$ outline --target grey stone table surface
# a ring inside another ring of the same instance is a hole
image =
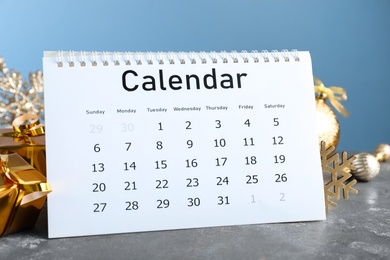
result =
[[[340,200],[337,207],[330,210],[325,221],[276,224],[265,224],[179,230],[121,234],[71,238],[47,239],[47,213],[44,207],[35,228],[0,238],[0,259],[390,259],[390,163],[381,163],[381,172],[375,179],[366,183],[358,183],[354,186],[360,192],[356,195],[352,194],[348,200]]]

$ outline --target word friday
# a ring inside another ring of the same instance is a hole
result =
[[[212,69],[210,74],[205,74],[201,80],[199,76],[195,74],[186,75],[183,82],[183,78],[178,75],[173,75],[169,76],[168,81],[168,86],[173,90],[179,90],[183,88],[189,90],[193,87],[197,89],[201,89],[201,86],[207,89],[217,89],[218,84],[222,89],[236,88],[234,87],[241,88],[242,84],[241,79],[247,76],[247,73],[237,73],[235,77],[229,74],[225,73],[220,75],[221,80],[217,83],[217,73],[215,68]],[[146,75],[142,77],[144,80],[142,84],[142,89],[146,91],[156,91],[158,87],[162,90],[167,90],[167,88],[164,84],[164,72],[160,68],[157,79],[150,75]],[[140,85],[132,83],[133,80],[140,76],[138,74],[135,70],[126,70],[122,75],[122,84],[123,88],[127,91],[134,91],[138,89]]]

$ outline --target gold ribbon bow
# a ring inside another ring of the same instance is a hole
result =
[[[20,116],[15,119],[12,124],[14,131],[15,132],[1,133],[0,132],[0,136],[19,138],[23,138],[25,140],[26,144],[32,144],[32,140],[28,137],[32,136],[32,137],[45,134],[45,130],[44,125],[40,124],[39,117],[35,114],[26,114],[21,116]]]
[[[46,195],[51,191],[50,185],[46,182],[46,178],[38,171],[17,154],[11,154],[7,155],[0,155],[0,237],[6,234],[12,233],[22,229],[28,228],[33,226],[46,199]]]
[[[318,93],[319,96],[324,98],[328,98],[330,102],[333,106],[339,113],[345,117],[349,117],[349,113],[340,102],[343,101],[347,100],[347,97],[346,92],[343,88],[334,86],[329,87],[325,87],[323,83],[317,78],[314,77],[314,89],[316,93]]]
[[[51,191],[51,189],[48,183],[46,183],[46,178],[42,175],[33,167],[16,154],[9,155],[1,155],[0,160],[0,171],[5,175],[6,179],[6,183],[12,183],[12,185],[17,185],[22,186],[25,194],[28,194],[36,192],[43,193],[45,195]],[[29,198],[26,200],[25,195],[21,204],[30,203],[34,198]],[[12,163],[9,162],[9,158],[12,158]]]

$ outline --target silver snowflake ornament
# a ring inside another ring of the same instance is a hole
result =
[[[10,126],[15,118],[23,114],[37,114],[41,122],[44,122],[43,88],[43,75],[41,71],[37,71],[34,73],[30,73],[28,82],[23,80],[21,73],[13,71],[12,69],[9,71],[4,59],[0,56],[0,113],[1,117],[0,122],[0,128],[10,127]]]

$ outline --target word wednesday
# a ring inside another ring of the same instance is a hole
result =
[[[186,75],[183,83],[183,78],[178,75],[173,75],[169,76],[168,81],[168,86],[173,90],[179,90],[183,88],[189,90],[195,85],[195,89],[200,89],[202,85],[205,89],[217,89],[217,73],[215,68],[212,68],[211,73],[203,75],[203,80],[201,81],[199,76],[195,74]],[[157,79],[150,75],[146,75],[142,77],[145,81],[143,81],[142,85],[142,89],[146,91],[156,91],[158,87],[162,90],[167,90],[167,88],[164,84],[164,72],[160,68]],[[229,74],[225,73],[220,75],[221,80],[218,82],[220,87],[224,89],[235,88],[241,88],[242,85],[241,78],[247,76],[247,73],[237,73],[235,77]],[[122,75],[122,84],[123,88],[127,91],[134,91],[138,89],[139,85],[137,84],[131,84],[132,80],[133,80],[139,76],[137,72],[133,70],[126,70]]]

